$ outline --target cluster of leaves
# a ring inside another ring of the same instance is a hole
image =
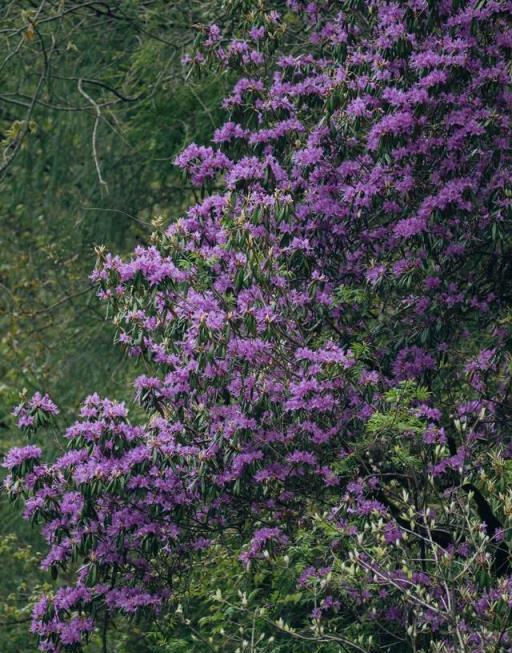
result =
[[[211,145],[192,143],[175,160],[200,193],[200,202],[126,258],[99,251],[94,279],[124,348],[148,369],[134,381],[135,398],[147,417],[130,421],[126,405],[91,394],[67,432],[68,450],[48,463],[34,444],[10,452],[4,463],[10,473],[5,485],[12,496],[25,498],[25,517],[41,524],[50,549],[43,564],[56,575],[74,572],[75,582],[40,600],[33,612],[33,627],[45,652],[77,651],[101,629],[106,649],[108,626],[121,616],[156,618],[161,632],[152,636],[169,651],[360,651],[503,653],[511,649],[512,572],[509,547],[512,522],[510,403],[511,153],[511,2],[494,0],[290,2],[251,3],[237,26],[214,24],[184,59],[186,70],[216,75],[228,67],[237,79],[223,103],[230,119],[215,131]],[[57,410],[49,398],[38,396],[17,408],[20,426],[33,438],[36,419],[50,423]]]

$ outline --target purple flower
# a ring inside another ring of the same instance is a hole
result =
[[[45,425],[49,422],[50,418],[58,414],[59,410],[55,403],[50,399],[49,395],[36,392],[31,399],[20,404],[13,410],[13,414],[18,418],[17,424],[20,429],[31,430],[39,426]]]
[[[10,449],[3,461],[2,466],[10,470],[14,469],[16,467],[20,467],[23,463],[28,462],[34,463],[41,458],[42,452],[39,447],[32,445],[28,445],[24,447],[17,447]]]
[[[404,348],[400,351],[393,364],[393,373],[398,380],[413,379],[427,371],[435,369],[435,362],[432,356],[417,346],[413,346]]]
[[[193,183],[200,187],[205,181],[213,179],[218,173],[231,169],[231,161],[221,152],[215,150],[211,147],[200,146],[195,144],[190,144],[175,160],[175,164],[188,172],[191,176]]]
[[[50,398],[48,394],[42,395],[37,391],[33,396],[29,403],[31,408],[42,411],[49,414],[53,415],[57,415],[59,412],[58,408],[55,404]]]

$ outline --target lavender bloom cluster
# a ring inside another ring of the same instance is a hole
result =
[[[13,413],[17,419],[17,427],[28,432],[33,429],[46,424],[55,416],[59,413],[58,407],[56,405],[47,394],[43,395],[37,391],[29,401],[22,402],[14,409]]]

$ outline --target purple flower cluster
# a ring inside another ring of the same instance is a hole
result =
[[[14,409],[13,413],[17,418],[17,424],[19,428],[26,430],[30,430],[39,426],[47,424],[51,418],[55,416],[59,413],[59,409],[47,394],[43,395],[37,391],[31,399],[20,404]]]
[[[184,150],[176,159],[175,164],[189,173],[194,184],[200,187],[205,181],[214,179],[219,173],[230,168],[231,164],[230,160],[221,152],[215,150],[211,147],[200,146],[193,144]]]
[[[9,470],[12,470],[17,467],[21,467],[24,463],[38,461],[42,455],[42,451],[38,446],[31,445],[19,448],[13,448],[8,452],[3,461],[2,466]]]

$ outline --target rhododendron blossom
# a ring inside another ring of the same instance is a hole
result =
[[[309,603],[284,633],[328,652],[332,643],[354,651],[506,652],[511,650],[512,565],[510,557],[511,496],[511,294],[512,104],[510,59],[512,2],[493,0],[290,2],[264,2],[243,34],[213,24],[184,64],[203,71],[228,67],[237,79],[224,104],[227,121],[212,134],[215,146],[190,144],[175,161],[203,192],[199,202],[126,260],[101,252],[92,278],[119,331],[118,342],[150,370],[134,381],[134,395],[148,419],[130,421],[128,406],[93,394],[85,400],[78,421],[64,432],[70,448],[53,462],[41,463],[36,446],[10,452],[4,464],[12,471],[5,484],[13,496],[24,496],[30,518],[40,524],[50,549],[44,564],[56,573],[81,560],[74,585],[40,601],[32,617],[43,651],[76,651],[101,615],[161,614],[180,603],[176,580],[187,573],[196,557],[233,549],[247,575],[259,565],[278,565],[296,556],[300,537],[310,542],[292,575]],[[17,409],[21,427],[43,426],[58,413],[52,401],[37,397]]]

